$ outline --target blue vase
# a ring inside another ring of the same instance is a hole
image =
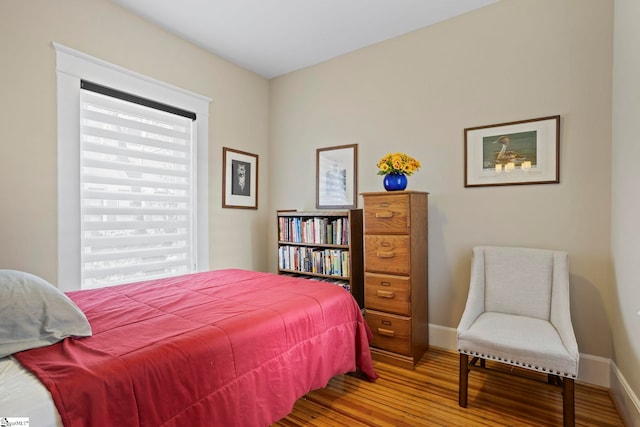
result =
[[[407,179],[406,175],[402,174],[389,174],[384,176],[383,184],[385,189],[388,191],[400,191],[405,189],[407,185]]]

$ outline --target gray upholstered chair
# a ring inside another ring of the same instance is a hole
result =
[[[486,359],[548,374],[543,384],[562,387],[564,419],[564,426],[575,426],[574,381],[578,373],[579,354],[570,316],[568,258],[566,252],[537,249],[506,247],[482,246],[473,249],[470,285],[466,306],[457,330],[457,346],[460,354],[459,391],[459,406],[467,407],[468,374],[472,369],[503,373],[507,371],[486,367]]]

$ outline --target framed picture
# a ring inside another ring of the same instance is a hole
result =
[[[357,144],[346,145],[317,149],[316,156],[316,208],[321,209],[349,209],[356,208],[357,202]]]
[[[464,187],[559,183],[559,151],[560,115],[464,129],[464,143],[465,147],[464,172]]]
[[[258,209],[258,155],[223,147],[223,201],[222,208],[229,208]]]

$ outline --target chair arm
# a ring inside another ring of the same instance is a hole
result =
[[[550,320],[558,332],[568,353],[577,360],[579,357],[579,352],[572,324],[570,310],[570,286],[568,264],[568,255],[564,252],[558,251],[554,251],[553,285],[551,307]]]
[[[464,311],[457,329],[458,335],[470,328],[473,323],[485,310],[484,303],[485,296],[484,251],[483,247],[475,247],[473,250],[471,267],[470,282],[469,290]]]

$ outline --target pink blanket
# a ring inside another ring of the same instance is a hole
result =
[[[174,426],[197,425],[226,426],[266,426],[288,414],[297,399],[311,390],[324,387],[332,376],[359,369],[372,380],[376,378],[368,346],[370,332],[355,301],[347,291],[334,285],[283,276],[239,270],[221,270],[108,288],[73,292],[68,294],[85,313],[93,329],[93,336],[81,339],[68,339],[50,346],[17,353],[16,358],[39,378],[51,393],[65,426]]]

